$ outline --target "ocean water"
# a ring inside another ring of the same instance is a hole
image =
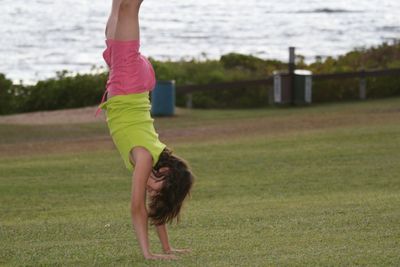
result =
[[[280,1],[258,0],[144,0],[141,11],[141,54],[162,60],[195,59],[201,60],[218,58],[222,55],[231,52],[251,54],[262,58],[288,60],[288,46],[295,46],[297,54],[303,55],[309,63],[317,57],[336,56],[356,48],[367,47],[400,38],[400,1],[396,0],[284,0]],[[104,38],[104,30],[112,0],[65,0],[61,1],[47,0],[0,0],[0,72],[16,82],[21,81],[26,84],[54,76],[56,71],[67,70],[73,72],[84,73],[103,70],[106,66],[101,55],[105,47]]]

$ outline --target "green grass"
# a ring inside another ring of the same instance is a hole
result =
[[[353,104],[349,103],[297,109],[247,110],[243,111],[188,111],[182,118],[158,119],[160,129],[175,127],[172,122],[178,120],[177,128],[198,124],[207,125],[227,120],[240,123],[246,120],[268,116],[272,118],[289,116],[295,119],[306,116],[347,115],[353,112],[368,114],[382,113],[382,123],[365,123],[304,131],[291,131],[284,135],[257,135],[197,141],[172,144],[176,152],[190,162],[197,177],[192,197],[185,207],[181,223],[170,227],[170,241],[175,247],[192,247],[193,253],[173,262],[144,262],[133,234],[129,213],[130,174],[126,171],[116,150],[101,150],[60,154],[4,157],[0,159],[0,265],[35,266],[46,265],[89,266],[400,266],[400,119],[384,120],[389,112],[399,112],[400,98]],[[151,243],[153,251],[161,251],[155,233],[151,230]],[[21,140],[29,134],[16,132],[14,140]],[[101,135],[104,128],[97,126],[89,129]],[[43,134],[29,140],[44,140]]]

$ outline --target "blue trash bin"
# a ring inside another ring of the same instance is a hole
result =
[[[151,114],[154,116],[173,116],[175,109],[175,81],[173,80],[171,81],[157,81],[156,86],[151,94]]]

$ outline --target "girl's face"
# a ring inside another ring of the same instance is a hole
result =
[[[162,180],[157,180],[153,174],[152,172],[150,175],[150,176],[147,181],[147,187],[146,185],[147,193],[151,196],[153,196],[157,194],[161,189],[164,181]]]
[[[152,171],[147,181],[147,185],[146,188],[149,195],[152,196],[156,195],[161,189],[164,182],[163,177],[164,176],[158,177],[156,177]],[[168,168],[166,167],[160,168],[160,170],[161,173],[168,170]]]

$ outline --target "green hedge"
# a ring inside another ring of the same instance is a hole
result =
[[[5,76],[5,75],[0,73],[0,114],[14,113],[16,111],[14,101],[19,97],[14,94],[13,95],[12,88],[13,84],[11,80],[8,80]]]
[[[394,68],[400,68],[400,42],[398,41],[393,44],[384,43],[376,47],[366,48],[360,48],[338,57],[337,59],[329,57],[323,61],[317,58],[315,62],[306,67],[314,73],[329,73],[355,71]],[[343,79],[339,80],[318,81],[313,83],[313,101],[317,102],[321,102],[356,99],[359,97],[359,79]],[[400,77],[391,76],[393,77],[375,77],[367,78],[367,98],[373,98],[387,97],[400,95]]]
[[[102,96],[107,77],[106,73],[96,75],[88,74],[79,74],[70,78],[67,71],[57,73],[57,78],[40,81],[33,86],[14,85],[2,75],[0,77],[0,114],[8,114],[20,112],[25,112],[41,110],[51,110],[82,107],[93,105],[99,102]]]
[[[58,73],[55,78],[45,80],[31,86],[16,85],[6,78],[4,74],[0,74],[0,114],[6,114],[42,110],[49,110],[82,107],[99,104],[104,90],[108,73],[94,74],[79,74],[72,77],[66,70]],[[171,61],[162,62],[150,58],[156,72],[158,80],[175,80],[177,85],[200,84],[205,84],[221,82],[264,78],[272,74],[274,70],[287,69],[287,64],[276,60],[264,60],[253,56],[231,53],[223,56],[218,60],[197,61],[197,60],[175,62]],[[353,71],[364,69],[400,68],[400,41],[392,44],[384,43],[376,47],[356,49],[337,58],[329,57],[324,60],[318,57],[310,64],[305,64],[303,56],[298,55],[296,64],[298,69],[310,69],[314,74]],[[246,108],[268,106],[268,86],[255,86],[231,90],[218,90],[193,93],[193,106],[200,108]],[[353,79],[334,81],[319,81],[313,83],[313,102],[321,102],[354,99],[358,98],[358,79]],[[400,94],[400,77],[395,77],[367,78],[367,98],[387,97]],[[184,107],[186,99],[184,94],[177,94],[176,104]]]

